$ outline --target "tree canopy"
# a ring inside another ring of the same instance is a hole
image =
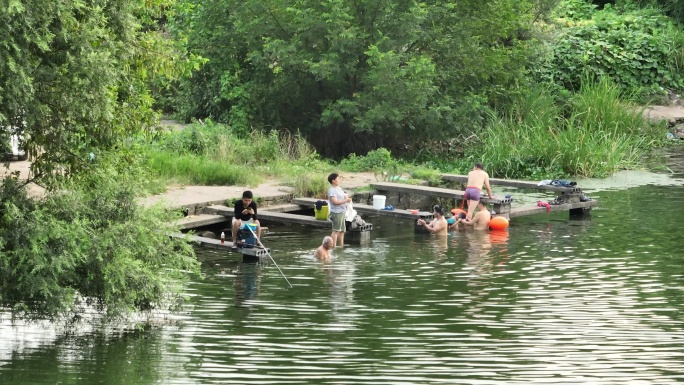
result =
[[[172,214],[160,209],[138,207],[135,199],[142,187],[130,139],[152,125],[156,117],[146,82],[156,74],[172,75],[177,70],[173,53],[174,44],[160,34],[157,21],[171,2],[164,0],[96,0],[90,1],[0,0],[0,138],[19,134],[32,163],[35,180],[49,188],[45,196],[28,198],[24,187],[29,181],[12,176],[4,179],[0,187],[0,307],[32,317],[56,317],[88,307],[115,316],[133,311],[176,305],[186,272],[197,272],[197,264],[190,246],[167,235]]]
[[[537,10],[535,3],[527,0],[465,1],[417,1],[361,0],[357,1],[261,0],[184,0],[183,6],[171,23],[178,36],[187,36],[189,51],[210,61],[181,86],[183,94],[180,109],[186,118],[212,117],[244,131],[254,127],[300,130],[325,154],[337,156],[413,139],[442,138],[472,129],[491,106],[506,99],[523,77],[531,24]]]
[[[107,150],[117,145],[121,138],[150,124],[154,115],[150,107],[152,101],[144,81],[153,71],[169,69],[163,41],[157,32],[143,29],[168,2],[161,0],[150,2],[138,0],[71,2],[40,0],[1,0],[0,5],[0,129],[3,135],[16,134],[23,136],[23,146],[32,160],[34,171],[40,174],[55,171],[70,173],[83,168],[89,154]]]

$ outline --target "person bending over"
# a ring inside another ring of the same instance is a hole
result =
[[[423,227],[431,233],[437,235],[442,236],[446,236],[448,231],[448,224],[444,216],[442,208],[439,206],[433,206],[433,213],[434,219],[428,224],[424,219],[418,219],[417,224]]]
[[[473,230],[487,230],[489,227],[489,223],[491,219],[491,214],[487,208],[487,204],[479,200],[478,205],[478,211],[472,219],[467,218],[463,219],[459,218],[456,222],[455,225],[462,223],[468,227],[472,226]]]

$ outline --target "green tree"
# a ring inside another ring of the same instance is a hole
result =
[[[172,3],[167,0],[129,0],[73,2],[42,0],[0,0],[0,130],[4,136],[15,134],[23,136],[23,145],[32,160],[36,175],[49,174],[56,170],[62,173],[76,172],[86,164],[89,154],[107,150],[118,145],[121,138],[152,125],[157,117],[151,108],[152,101],[145,82],[157,72],[170,72],[176,66],[170,61],[169,46],[154,26],[163,9]]]
[[[181,301],[182,283],[189,273],[196,273],[199,267],[191,246],[182,240],[169,238],[165,232],[174,230],[167,224],[179,216],[156,207],[140,207],[136,202],[137,190],[141,188],[136,175],[120,176],[113,167],[99,166],[76,177],[55,182],[54,189],[41,198],[30,198],[14,178],[5,179],[0,187],[0,307],[9,308],[14,314],[31,318],[56,318],[94,310],[114,318],[134,311],[176,307]]]
[[[523,80],[528,31],[539,9],[534,2],[523,0],[470,1],[310,0],[186,0],[171,24],[178,36],[187,36],[190,52],[209,59],[208,63],[181,86],[180,111],[186,119],[211,117],[245,131],[252,128],[301,130],[321,152],[327,155],[340,155],[420,140],[453,136],[479,127],[487,109],[505,101],[508,96],[506,90]]]
[[[32,163],[35,181],[48,188],[45,197],[27,198],[25,186],[30,181],[11,177],[2,180],[0,190],[0,306],[31,317],[56,317],[88,307],[114,316],[137,310],[172,306],[178,303],[180,287],[188,272],[198,272],[191,248],[180,240],[171,240],[165,233],[172,216],[158,209],[137,207],[134,195],[143,190],[131,138],[154,125],[156,118],[147,84],[152,77],[180,73],[169,51],[177,46],[166,40],[158,28],[163,12],[173,2],[165,0],[96,0],[90,1],[0,0],[0,138],[13,134],[20,135]]]

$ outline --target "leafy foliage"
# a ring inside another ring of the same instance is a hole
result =
[[[140,153],[145,154],[150,171],[157,177],[191,184],[210,185],[254,185],[259,183],[264,175],[298,175],[323,168],[327,166],[308,142],[300,134],[279,133],[275,130],[266,135],[258,130],[244,137],[226,125],[207,120],[204,124],[196,123],[184,129],[156,133],[154,137],[140,137]]]
[[[42,0],[0,2],[0,110],[0,130],[5,134],[18,134],[24,137],[24,145],[36,175],[57,173],[73,173],[87,166],[88,154],[108,151],[119,144],[120,139],[152,125],[157,115],[151,110],[152,100],[146,84],[147,79],[161,73],[171,76],[183,72],[177,69],[179,61],[173,60],[169,46],[154,27],[155,20],[172,1],[117,0],[102,2],[69,2]]]
[[[632,106],[625,106],[620,100],[620,89],[605,78],[595,84],[586,80],[580,91],[566,102],[562,99],[556,99],[550,90],[540,89],[535,93],[536,97],[518,101],[518,108],[513,109],[505,118],[492,121],[480,146],[470,151],[469,156],[479,155],[494,176],[512,178],[552,179],[567,176],[580,175],[594,177],[603,177],[621,169],[638,167],[643,157],[663,136],[663,132],[659,127],[648,124],[642,116],[640,111]],[[545,106],[542,111],[557,111],[560,118],[556,119],[553,112],[547,117],[537,115],[535,106]]]
[[[157,207],[140,207],[135,201],[139,185],[133,176],[120,175],[110,167],[93,167],[90,171],[76,178],[54,182],[55,189],[41,199],[29,198],[13,178],[4,179],[0,191],[0,306],[8,307],[17,315],[54,318],[93,309],[115,317],[135,311],[174,307],[180,303],[181,284],[189,273],[198,273],[198,265],[191,246],[182,240],[170,238],[165,233],[172,230],[168,223],[176,216]]]
[[[206,0],[184,0],[173,17],[172,31],[187,38],[191,54],[208,58],[206,65],[180,86],[179,112],[185,119],[210,117],[231,125],[236,132],[243,135],[254,128],[277,129],[283,131],[300,130],[320,152],[328,156],[339,157],[353,152],[362,153],[381,147],[389,148],[412,139],[448,137],[480,127],[490,107],[509,99],[511,86],[524,78],[529,35],[525,34],[539,10],[539,1],[500,0],[491,2],[475,1],[376,1]]]
[[[352,154],[347,158],[343,159],[339,164],[343,169],[354,172],[361,172],[370,171],[374,173],[376,179],[385,180],[390,180],[401,177],[406,166],[401,162],[392,158],[390,151],[384,148],[379,149],[371,151],[365,156],[359,156]]]
[[[572,90],[578,90],[581,86],[581,80],[588,75],[596,79],[607,76],[624,89],[636,93],[651,92],[661,88],[684,89],[684,32],[669,19],[654,9],[641,9],[629,2],[616,9],[608,5],[602,10],[594,11],[595,6],[583,0],[566,0],[557,8],[558,22],[563,26],[553,44],[550,58],[545,74],[546,78]]]

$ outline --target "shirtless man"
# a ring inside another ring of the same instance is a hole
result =
[[[424,219],[418,219],[417,225],[422,226],[431,233],[440,236],[446,236],[448,232],[448,224],[444,216],[442,208],[439,206],[434,206],[433,211],[434,219],[428,224]]]
[[[487,208],[487,204],[479,200],[478,205],[478,211],[472,220],[467,218],[463,219],[458,219],[455,224],[462,223],[466,225],[466,227],[472,226],[474,230],[488,230],[491,218],[491,214]]]
[[[323,240],[322,245],[318,247],[314,254],[314,257],[324,260],[330,258],[330,250],[334,248],[333,238],[329,236],[325,236]]]
[[[489,182],[489,177],[488,173],[484,171],[481,163],[475,163],[473,170],[468,173],[467,187],[464,196],[468,203],[468,218],[472,218],[477,204],[480,200],[481,190],[483,185],[485,186],[489,197],[491,200],[493,196]]]

